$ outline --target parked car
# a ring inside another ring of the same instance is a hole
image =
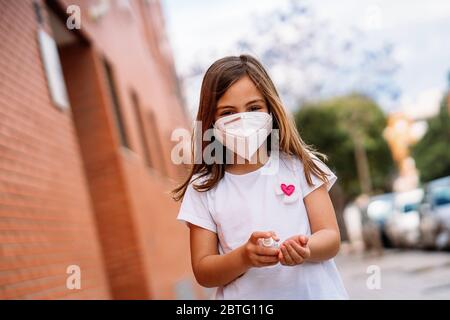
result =
[[[420,222],[421,240],[424,248],[433,249],[443,249],[450,248],[450,176],[431,181],[427,184],[425,200],[421,207],[421,224]]]
[[[385,227],[386,221],[394,212],[394,193],[387,193],[371,197],[367,209],[367,215],[369,219],[377,224],[383,246],[388,248],[392,247],[392,243],[387,234]]]
[[[421,223],[420,206],[423,201],[425,192],[421,187],[413,190],[405,192],[397,193],[394,196],[393,213],[386,219],[384,227],[387,236],[395,248],[396,247],[412,248],[420,246],[421,236],[420,221]]]

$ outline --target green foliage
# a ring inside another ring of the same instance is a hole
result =
[[[428,129],[425,135],[413,148],[413,156],[416,162],[416,165],[420,172],[421,179],[424,183],[434,179],[450,175],[450,119],[448,111],[448,103],[447,94],[445,94],[440,106],[439,114],[427,121],[428,125]]]
[[[356,167],[354,137],[360,138],[367,155],[374,192],[384,192],[389,191],[391,173],[393,172],[394,166],[389,148],[383,137],[383,131],[386,125],[386,119],[384,114],[373,100],[361,95],[354,94],[303,105],[295,115],[295,122],[302,138],[305,142],[321,152],[327,155],[329,160],[328,165],[337,172],[339,182],[349,200],[359,194],[361,190]]]

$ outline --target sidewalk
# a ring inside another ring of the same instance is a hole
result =
[[[365,257],[361,254],[349,253],[341,253],[335,260],[351,299],[450,299],[450,252],[407,251],[409,250],[386,250],[383,256],[379,257]],[[379,266],[381,276],[381,289],[369,289],[366,283],[367,279],[374,273],[368,273],[367,268],[371,265]]]

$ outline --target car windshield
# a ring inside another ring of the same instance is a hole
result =
[[[433,190],[432,195],[432,201],[434,206],[441,206],[450,204],[450,187],[440,187]]]
[[[408,203],[410,204],[405,204],[402,209],[402,212],[407,213],[415,211],[418,211],[419,207],[420,204],[418,203]]]

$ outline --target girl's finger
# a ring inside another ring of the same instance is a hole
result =
[[[273,230],[272,232],[271,230],[272,236],[272,237],[275,241],[279,241],[280,239]]]
[[[301,244],[304,246],[306,245],[308,241],[308,237],[304,236],[300,236],[299,239]]]
[[[287,247],[284,245],[282,245],[281,249],[284,259],[286,263],[286,265],[290,265],[294,264],[294,262],[289,253],[287,250]]]
[[[286,265],[286,262],[283,255],[281,251],[280,250],[279,257],[278,255],[279,260],[282,265]]]
[[[273,233],[269,232],[256,231],[251,234],[250,241],[255,244],[258,244],[258,239],[263,238],[267,238],[272,236],[272,234]]]
[[[286,245],[287,249],[289,253],[289,254],[296,264],[302,263],[303,259],[300,254],[296,251],[292,245],[293,243],[293,241],[288,241],[288,242]]]
[[[271,263],[278,262],[278,256],[258,256],[258,260],[262,263]]]
[[[260,245],[257,245],[255,249],[255,253],[259,255],[270,256],[277,256],[279,253],[279,249],[275,248],[264,247]]]
[[[305,258],[307,256],[307,252],[306,248],[301,246],[296,242],[292,242],[291,244],[292,246],[301,257]]]

